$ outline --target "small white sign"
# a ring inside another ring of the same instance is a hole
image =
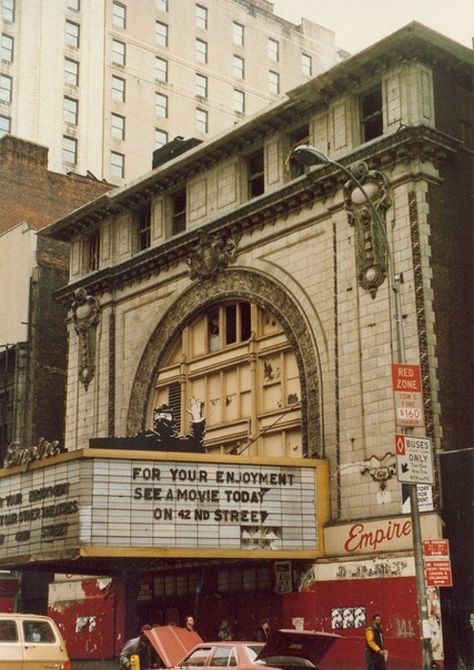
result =
[[[411,484],[433,484],[434,480],[433,469],[432,449],[430,437],[417,437],[397,434],[395,437],[395,443],[397,462],[397,473],[398,481]]]

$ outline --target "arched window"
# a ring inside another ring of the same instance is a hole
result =
[[[189,416],[186,410],[190,397],[197,397],[204,403],[203,414],[206,419],[205,445],[208,450],[223,453],[242,453],[247,455],[302,456],[300,392],[300,383],[295,355],[281,326],[272,314],[253,303],[240,301],[230,301],[214,304],[198,314],[177,336],[165,352],[156,380],[150,415],[153,408],[165,403],[172,407],[176,422],[183,435],[189,430]]]

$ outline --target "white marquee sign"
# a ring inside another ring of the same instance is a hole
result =
[[[64,553],[68,550],[120,548],[127,550],[166,550],[166,556],[178,550],[225,551],[236,553],[257,550],[275,554],[281,552],[317,552],[320,548],[316,513],[317,479],[315,467],[224,462],[204,462],[184,460],[149,460],[105,457],[86,458],[42,466],[23,473],[0,477],[0,562],[17,557]]]

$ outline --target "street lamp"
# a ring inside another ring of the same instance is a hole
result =
[[[395,315],[397,338],[397,363],[404,364],[406,360],[400,293],[401,276],[394,271],[394,262],[384,224],[372,200],[361,182],[348,168],[327,156],[311,145],[299,145],[292,151],[292,157],[305,166],[313,166],[321,163],[335,166],[344,173],[362,194],[372,214],[375,223],[384,240],[388,271],[395,297]],[[427,600],[424,573],[421,527],[416,484],[409,484],[413,541],[418,608],[418,612],[421,630],[423,670],[431,670],[433,662],[431,642],[428,632],[429,625]]]

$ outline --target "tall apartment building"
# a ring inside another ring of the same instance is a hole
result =
[[[134,2],[110,0],[1,0],[0,136],[7,133],[50,147],[50,170],[90,173],[118,184],[138,177],[151,169],[151,152],[177,136],[205,139],[230,127],[242,118],[269,105],[283,92],[326,70],[339,59],[333,32],[305,19],[297,26],[275,15],[272,3],[265,0],[141,0]]]

